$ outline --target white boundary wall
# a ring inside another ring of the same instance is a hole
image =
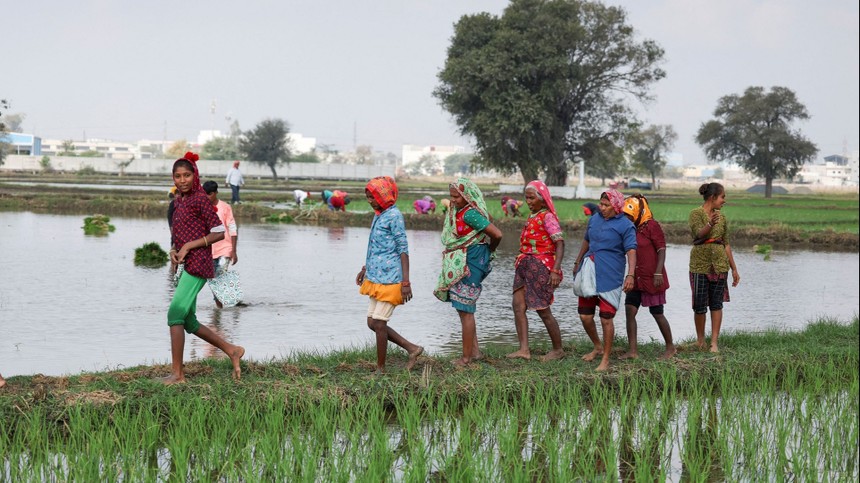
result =
[[[378,176],[388,176],[395,177],[396,167],[392,165],[375,166],[368,165],[323,164],[315,163],[291,163],[287,165],[280,165],[276,169],[279,178],[342,179],[354,179],[365,180]],[[117,160],[104,158],[70,157],[54,156],[50,158],[52,169],[56,171],[75,172],[89,166],[100,173],[119,174],[120,170]],[[170,176],[174,159],[136,159],[124,168],[124,174]],[[41,156],[10,155],[6,157],[0,171],[42,172],[42,168],[40,164]],[[197,163],[201,176],[214,178],[225,177],[228,170],[232,167],[233,161],[220,161],[202,160]],[[265,165],[243,161],[239,167],[246,178],[272,178],[271,170]]]

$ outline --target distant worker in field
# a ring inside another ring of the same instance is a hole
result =
[[[349,199],[347,193],[339,190],[335,190],[327,199],[327,205],[331,211],[339,211],[346,212],[346,206],[349,202]]]
[[[417,200],[413,204],[416,213],[421,214],[435,214],[436,209],[436,205],[435,200],[429,195]]]
[[[520,217],[520,208],[524,205],[523,201],[514,198],[509,196],[503,196],[501,200],[501,204],[503,212],[505,216],[516,217]]]
[[[589,217],[598,213],[599,213],[599,208],[597,204],[591,202],[587,202],[582,205],[583,212],[586,217]]]
[[[235,204],[240,203],[240,197],[239,193],[240,187],[245,184],[243,176],[239,169],[240,161],[237,160],[233,162],[233,166],[228,171],[225,182],[231,189],[232,194],[231,199],[231,204]]]
[[[298,190],[294,190],[294,199],[297,206],[302,207],[307,199],[311,198],[311,193],[307,191],[296,189]]]
[[[235,271],[229,272],[230,265],[235,265],[238,261],[237,250],[238,234],[237,225],[230,205],[218,198],[218,186],[216,182],[211,180],[203,183],[203,188],[209,199],[217,211],[218,217],[226,229],[224,240],[212,244],[212,255],[214,262],[214,277],[209,282],[209,286],[212,291],[217,307],[219,308],[236,306],[240,303],[243,295],[239,283],[238,275]]]
[[[365,196],[375,213],[371,226],[365,264],[355,278],[361,294],[369,296],[370,300],[366,316],[368,328],[375,332],[377,357],[376,374],[382,374],[385,370],[388,342],[392,342],[404,349],[408,356],[406,369],[411,370],[424,349],[406,339],[387,325],[396,306],[404,304],[412,299],[412,292],[410,280],[408,242],[404,219],[396,204],[398,189],[394,180],[387,176],[372,178],[365,187]]]

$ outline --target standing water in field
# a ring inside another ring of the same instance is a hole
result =
[[[134,266],[134,249],[152,240],[167,248],[170,239],[166,220],[111,218],[117,230],[104,237],[85,236],[81,229],[82,217],[6,212],[0,214],[0,248],[7,255],[0,284],[0,369],[5,377],[24,374],[59,375],[169,362],[170,352],[166,313],[172,291],[167,266],[156,270]],[[245,345],[249,359],[262,360],[287,356],[296,351],[326,352],[330,349],[371,345],[374,334],[366,326],[367,301],[353,281],[365,258],[368,228],[243,224],[239,227],[241,256],[235,268],[241,275],[247,307],[217,309],[207,286],[199,293],[197,312],[201,322],[221,332],[229,341]],[[723,331],[754,331],[771,328],[799,329],[823,316],[846,321],[858,313],[858,254],[797,251],[773,251],[769,261],[751,249],[735,248],[735,257],[743,278],[741,285],[731,289],[731,301],[724,309]],[[433,353],[454,356],[460,349],[460,322],[432,294],[440,264],[439,231],[409,231],[413,300],[397,310],[401,333]],[[477,330],[480,344],[517,344],[510,299],[518,237],[507,232],[478,305],[481,315]],[[677,343],[695,337],[687,273],[689,246],[669,245],[666,266],[671,283],[665,311]],[[573,257],[567,257],[563,266],[566,277],[557,291],[553,311],[560,325],[564,342],[585,340],[570,283]],[[655,323],[645,314],[639,314],[639,343],[662,340]],[[191,338],[186,346],[186,361],[212,355],[209,345]],[[543,340],[543,326],[534,312],[529,314],[532,340]],[[568,235],[566,252],[576,254],[581,240]],[[624,316],[616,318],[616,331],[624,334]]]

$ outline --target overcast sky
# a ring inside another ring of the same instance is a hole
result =
[[[351,149],[354,143],[400,154],[401,144],[434,145],[469,144],[432,96],[455,23],[463,15],[484,11],[500,15],[508,2],[500,0],[375,0],[189,1],[34,0],[4,3],[4,60],[0,67],[0,97],[12,101],[11,113],[25,113],[24,130],[46,138],[101,138],[123,140],[186,138],[193,143],[200,129],[227,129],[229,116],[247,130],[268,117],[287,119],[293,131],[341,149]],[[624,6],[640,38],[655,39],[665,50],[667,77],[652,87],[656,100],[640,110],[646,123],[671,124],[680,136],[675,150],[689,163],[703,162],[703,153],[692,139],[700,124],[710,118],[720,96],[741,92],[750,85],[789,87],[807,107],[813,119],[797,126],[827,155],[857,149],[860,126],[858,4],[857,0],[608,0],[607,4]],[[209,112],[213,98],[217,102],[214,116]]]

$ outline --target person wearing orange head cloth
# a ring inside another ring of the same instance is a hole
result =
[[[666,344],[666,350],[657,359],[667,359],[672,357],[677,351],[673,343],[671,329],[664,313],[664,306],[669,283],[664,264],[666,249],[665,235],[660,224],[654,219],[646,198],[638,194],[625,199],[623,212],[636,228],[637,247],[634,286],[625,296],[626,328],[630,348],[619,359],[638,358],[637,329],[636,316],[640,306],[647,307],[655,320]]]
[[[231,204],[235,204],[240,203],[239,191],[241,186],[245,184],[243,176],[239,169],[240,161],[235,160],[232,167],[228,172],[226,178],[226,183],[231,189],[232,193],[231,200]]]
[[[406,303],[412,298],[409,270],[408,244],[404,219],[396,204],[398,193],[397,185],[391,177],[382,176],[371,179],[367,184],[365,190],[366,199],[374,210],[375,215],[371,225],[365,264],[356,276],[356,284],[360,286],[360,294],[369,296],[370,300],[367,315],[367,326],[376,334],[377,362],[376,374],[381,374],[385,372],[388,341],[392,342],[404,349],[408,355],[406,369],[411,370],[424,348],[409,341],[387,325],[396,306]]]

